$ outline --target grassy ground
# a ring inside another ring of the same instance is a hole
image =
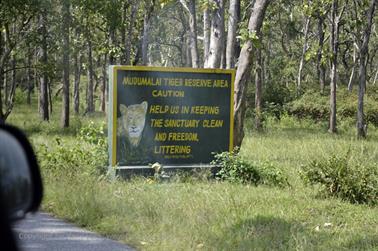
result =
[[[361,205],[354,205],[335,199],[327,199],[319,197],[315,189],[304,186],[299,178],[299,168],[313,159],[336,153],[349,154],[357,161],[378,163],[378,130],[369,127],[369,138],[365,141],[355,141],[353,130],[349,129],[349,124],[340,122],[340,135],[331,136],[327,133],[324,125],[305,121],[300,122],[288,117],[284,117],[280,122],[269,120],[265,132],[257,134],[249,129],[240,153],[249,160],[268,160],[284,170],[288,175],[292,186],[284,189],[243,185],[233,185],[229,183],[190,179],[168,183],[158,183],[151,180],[141,178],[126,182],[122,181],[109,182],[104,177],[91,175],[67,175],[59,171],[58,175],[46,172],[42,166],[46,191],[43,205],[43,209],[112,238],[123,241],[141,250],[378,250],[378,208]],[[106,120],[101,114],[90,118],[74,118],[72,129],[60,130],[57,112],[50,123],[40,123],[34,111],[35,107],[18,106],[8,121],[20,126],[26,130],[36,148],[43,144],[54,147],[57,136],[72,145],[81,143],[75,138],[78,129],[92,120],[98,123]]]

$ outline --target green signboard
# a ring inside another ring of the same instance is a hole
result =
[[[110,66],[109,99],[109,146],[110,162],[111,166],[145,166],[157,162],[166,165],[176,166],[209,164],[213,156],[212,153],[231,150],[233,138],[233,94],[234,70],[148,67],[132,66]]]

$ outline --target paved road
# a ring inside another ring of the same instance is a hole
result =
[[[99,235],[80,228],[53,217],[46,213],[41,212],[36,214],[28,216],[13,227],[16,237],[20,245],[21,251],[34,251],[38,250],[55,251],[83,251],[81,250],[94,251],[135,251],[128,246],[112,240],[102,237]]]

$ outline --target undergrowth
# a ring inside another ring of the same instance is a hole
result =
[[[328,196],[334,196],[353,203],[361,203],[375,205],[378,203],[378,174],[377,163],[362,164],[360,161],[352,161],[350,153],[349,151],[346,155],[338,155],[334,154],[327,158],[313,160],[307,165],[302,165],[302,177],[305,182],[309,184],[321,184],[321,193]]]
[[[236,149],[232,152],[225,152],[219,153],[214,155],[214,160],[210,163],[220,168],[216,175],[218,180],[224,180],[235,183],[251,184],[258,185],[262,184],[270,186],[275,186],[284,187],[289,185],[288,180],[284,173],[280,169],[270,162],[266,161],[262,162],[252,162],[248,161],[242,157],[239,153],[239,149]]]

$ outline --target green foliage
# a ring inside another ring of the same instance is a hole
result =
[[[335,196],[353,203],[364,203],[374,205],[378,203],[378,172],[376,163],[365,166],[359,163],[352,163],[349,152],[345,155],[333,155],[327,158],[312,161],[307,165],[302,167],[302,177],[307,184],[320,184],[322,193],[328,196]]]
[[[219,153],[214,155],[214,159],[210,164],[220,167],[220,171],[216,175],[219,180],[225,180],[234,183],[241,183],[252,184],[257,185],[262,184],[270,186],[275,186],[284,187],[289,185],[287,178],[276,166],[269,162],[259,162],[253,163],[249,162],[243,158],[239,154],[237,149],[233,152],[225,152]]]
[[[217,173],[217,177],[221,180],[225,180],[236,183],[252,183],[258,185],[260,181],[261,177],[259,172],[255,166],[240,157],[237,152],[222,152],[214,155],[214,160],[210,163],[221,168],[219,172]]]
[[[255,30],[251,31],[246,27],[245,27],[242,25],[239,30],[239,36],[236,37],[239,39],[240,39],[242,45],[248,41],[251,41],[254,47],[255,46],[257,48],[261,48],[262,46],[261,40],[260,39]]]
[[[104,174],[106,170],[107,156],[107,148],[103,130],[103,125],[96,127],[92,121],[88,126],[82,128],[74,144],[66,142],[65,140],[59,137],[55,138],[56,145],[52,148],[44,144],[40,145],[38,149],[38,156],[41,161],[41,165],[45,171],[52,175],[59,177],[61,175],[71,176],[84,175],[90,175],[94,174],[99,175]]]
[[[327,121],[329,118],[329,97],[326,95],[322,95],[318,90],[309,90],[299,98],[291,102],[286,105],[289,114],[293,115],[299,118],[310,118],[316,121]],[[356,118],[357,102],[357,95],[356,91],[350,92],[343,88],[339,88],[337,94],[337,116],[343,119],[346,118]],[[374,126],[378,126],[378,107],[377,92],[374,87],[369,87],[368,92],[371,95],[367,95],[365,99],[365,109],[366,121]]]
[[[290,184],[287,177],[285,173],[277,167],[271,162],[267,161],[262,162],[256,163],[256,167],[257,165],[259,170],[261,178],[261,184],[267,185],[270,186],[285,187],[290,186]]]
[[[289,114],[293,115],[299,118],[303,118],[308,117],[317,121],[327,119],[329,115],[329,102],[328,97],[321,95],[319,91],[309,91],[304,93],[300,98],[293,101],[287,105]]]
[[[86,126],[82,127],[79,132],[78,138],[88,143],[101,146],[106,148],[106,137],[104,129],[105,123],[101,123],[98,127],[93,121],[89,121],[91,122]]]

